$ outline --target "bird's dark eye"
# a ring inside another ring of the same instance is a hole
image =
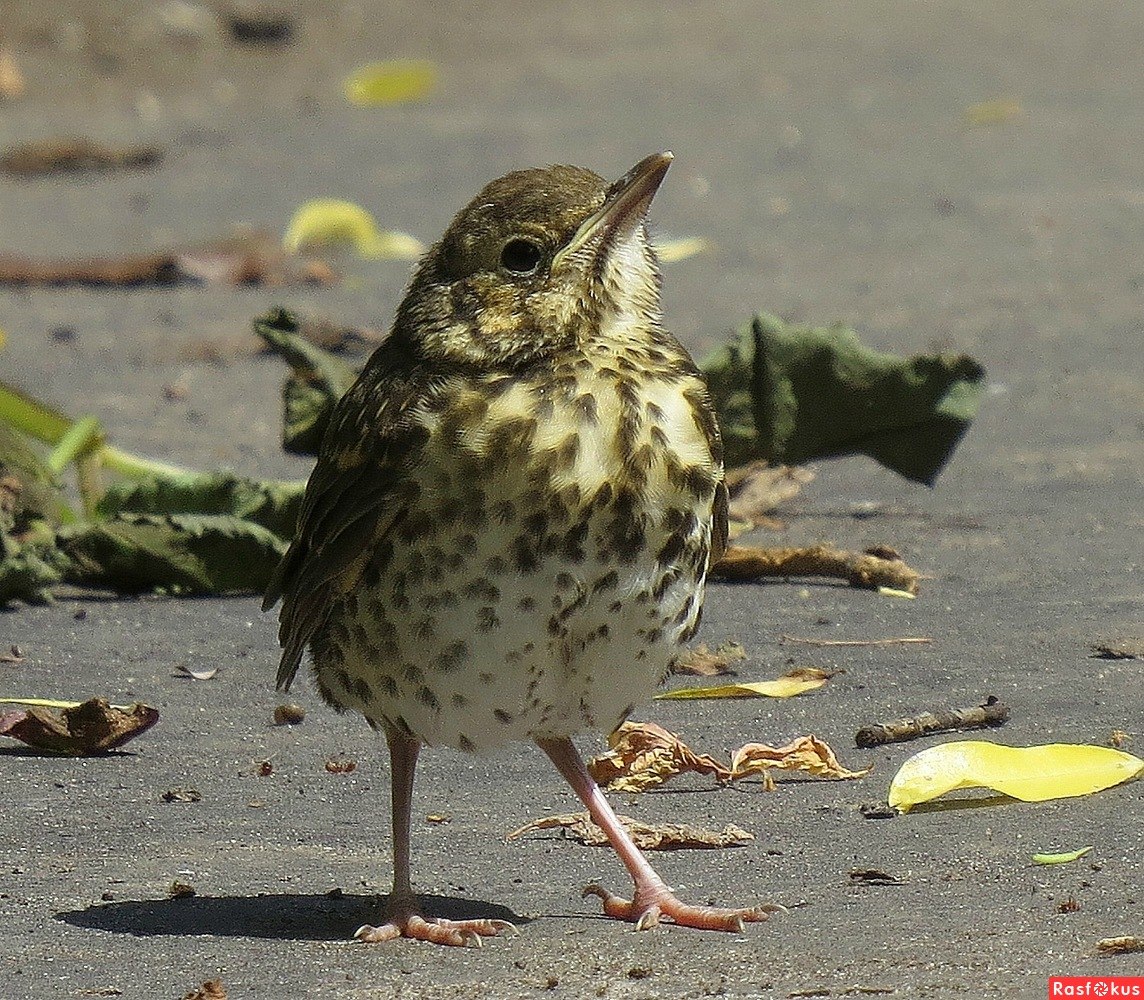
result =
[[[501,266],[507,271],[516,275],[528,275],[534,273],[539,266],[543,255],[543,250],[540,245],[532,240],[523,238],[512,238],[502,248],[500,260]]]

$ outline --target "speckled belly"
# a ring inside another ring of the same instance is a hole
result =
[[[585,422],[583,404],[574,395],[542,409],[549,419],[528,425],[492,413],[481,436],[459,439],[444,426],[419,471],[419,497],[394,529],[392,539],[367,566],[357,587],[334,604],[322,633],[313,643],[317,684],[330,702],[404,729],[429,744],[484,750],[515,740],[571,734],[585,728],[611,729],[650,695],[698,624],[710,541],[712,500],[718,475],[694,424],[660,404],[675,398],[666,391],[645,401],[634,431],[628,427],[618,450],[620,406],[599,405]],[[504,412],[535,412],[535,394],[511,402]],[[706,456],[703,476],[687,472]]]

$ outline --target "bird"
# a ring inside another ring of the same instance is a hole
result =
[[[448,945],[472,945],[513,928],[507,920],[441,920],[424,914],[411,882],[410,820],[415,766],[422,746],[445,746],[480,754],[514,742],[534,742],[549,757],[605,834],[634,882],[630,900],[593,884],[606,914],[645,930],[661,922],[734,933],[782,908],[771,904],[719,909],[680,901],[641,854],[585,766],[572,738],[584,730],[612,731],[658,686],[700,624],[707,568],[726,546],[728,521],[719,429],[704,382],[690,355],[662,325],[659,264],[647,232],[648,209],[674,157],[666,151],[646,157],[613,184],[587,168],[564,165],[513,171],[491,182],[460,212],[416,267],[389,334],[332,412],[301,506],[296,535],[267,586],[264,611],[280,602],[278,687],[288,689],[308,649],[317,691],[335,710],[359,712],[387,741],[391,763],[393,885],[378,923],[360,927],[354,937],[366,943],[408,938]]]

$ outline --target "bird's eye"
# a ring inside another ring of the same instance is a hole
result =
[[[520,275],[528,275],[534,273],[539,266],[543,255],[543,250],[541,246],[532,240],[523,238],[512,238],[502,248],[500,260],[501,266],[511,274]]]

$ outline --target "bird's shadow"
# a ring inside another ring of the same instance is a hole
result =
[[[349,940],[356,929],[364,924],[384,922],[386,896],[286,894],[245,896],[199,896],[158,900],[101,902],[82,909],[56,913],[56,919],[73,926],[139,936],[214,936],[319,941]],[[520,925],[530,922],[502,905],[444,896],[424,895],[419,896],[425,915],[453,919],[490,918]]]

